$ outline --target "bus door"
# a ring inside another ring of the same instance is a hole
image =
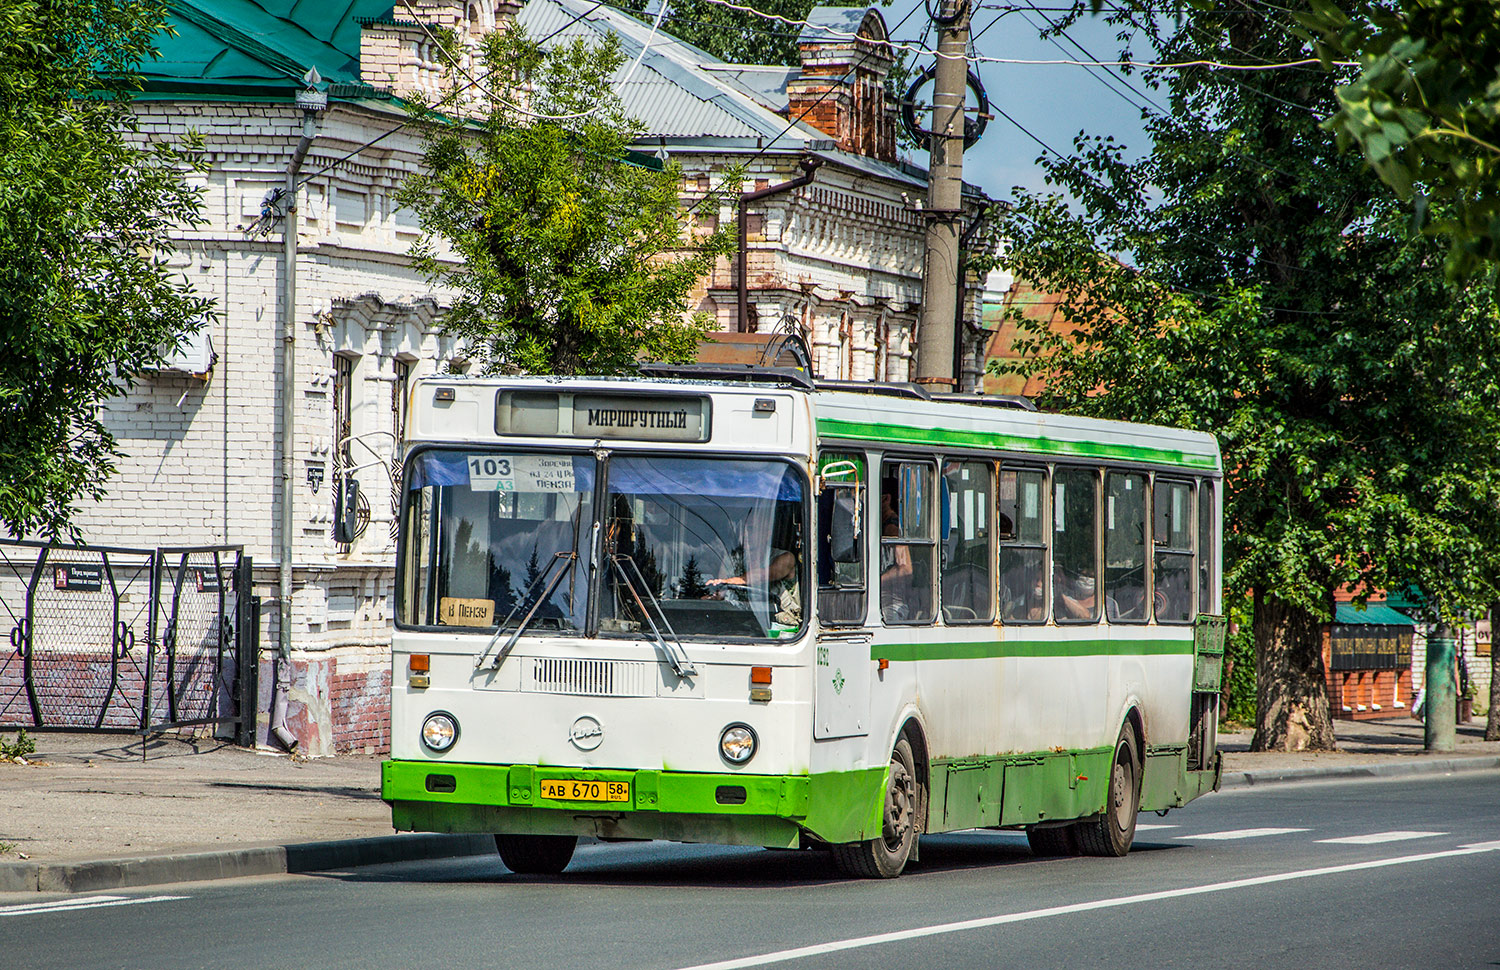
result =
[[[818,625],[815,662],[814,738],[825,739],[868,735],[871,670],[870,645],[872,637],[865,624],[868,610],[866,551],[867,464],[862,453],[826,452],[820,456],[817,489],[817,595]]]

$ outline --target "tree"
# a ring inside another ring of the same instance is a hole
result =
[[[1011,269],[1055,292],[1075,330],[1060,333],[1029,327],[1030,360],[1011,369],[1049,375],[1041,404],[1075,412],[1212,431],[1219,436],[1226,470],[1226,603],[1252,596],[1257,683],[1256,749],[1332,748],[1334,741],[1321,657],[1321,632],[1339,588],[1359,593],[1416,584],[1449,615],[1489,602],[1497,583],[1500,418],[1500,321],[1491,287],[1454,288],[1443,278],[1441,245],[1409,231],[1398,205],[1356,157],[1341,151],[1317,118],[1333,109],[1335,78],[1315,67],[1234,74],[1189,68],[1147,74],[1169,99],[1170,114],[1149,121],[1150,151],[1135,163],[1112,140],[1078,138],[1079,157],[1048,163],[1050,177],[1080,200],[1084,214],[1075,217],[1059,197],[1022,193],[1009,220]],[[1181,21],[1141,2],[1112,14],[1150,38],[1155,60],[1284,63],[1310,54],[1291,24],[1259,7],[1218,4],[1184,11]]]
[[[143,370],[161,362],[211,309],[165,263],[172,228],[199,223],[199,196],[185,180],[192,145],[182,151],[159,143],[144,148],[128,103],[140,80],[131,72],[154,51],[153,36],[164,27],[165,2],[108,0],[84,4],[0,0],[0,337],[6,352],[0,356],[0,520],[13,536],[40,532],[51,539],[67,531],[78,498],[101,499],[118,453],[114,439],[98,417],[103,403],[122,393]]]
[[[1319,38],[1319,52],[1329,61],[1356,56],[1361,66],[1357,78],[1338,88],[1338,109],[1326,122],[1345,146],[1356,143],[1380,178],[1404,200],[1415,202],[1414,221],[1451,241],[1447,267],[1456,276],[1469,276],[1500,259],[1500,82],[1500,5],[1492,0],[1345,0],[1342,7],[1320,0],[1298,19]]]
[[[529,373],[612,373],[626,371],[643,359],[684,361],[709,323],[699,315],[687,320],[690,292],[733,245],[727,230],[698,231],[679,202],[680,170],[628,152],[640,126],[626,117],[608,82],[623,59],[613,35],[594,49],[580,41],[545,51],[514,27],[485,37],[481,58],[491,105],[488,116],[475,123],[427,114],[426,172],[407,181],[398,197],[416,213],[427,236],[414,252],[416,266],[433,282],[457,292],[444,325],[465,339],[485,371],[514,367]],[[456,264],[439,248],[438,239],[453,250]],[[709,198],[703,211],[718,212]]]
[[[690,555],[684,565],[682,574],[675,585],[675,592],[676,598],[686,600],[696,600],[706,598],[710,593],[710,589],[704,579],[695,555]]]

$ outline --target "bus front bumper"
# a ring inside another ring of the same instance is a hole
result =
[[[584,769],[526,765],[495,765],[391,760],[382,763],[382,798],[391,806],[394,828],[408,831],[586,835],[602,838],[666,839],[675,841],[795,847],[806,832],[825,842],[851,842],[879,835],[886,777],[884,768],[814,775],[760,775],[639,770]],[[560,790],[576,798],[548,797]],[[607,791],[617,800],[601,800]]]

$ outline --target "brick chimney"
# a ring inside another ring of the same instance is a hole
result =
[[[802,72],[787,84],[789,118],[799,118],[831,136],[842,149],[884,161],[895,161],[895,109],[886,103],[885,80],[895,60],[884,19],[876,8],[816,7],[807,16],[808,24],[797,38]]]
[[[361,20],[360,75],[364,83],[404,96],[415,92],[436,95],[440,93],[447,65],[428,34],[439,26],[451,31],[465,44],[464,68],[471,70],[480,39],[489,32],[513,24],[522,0],[413,0],[410,11],[404,3],[385,16]],[[403,18],[412,16],[413,9],[420,24]]]

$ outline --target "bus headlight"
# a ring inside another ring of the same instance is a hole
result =
[[[422,726],[421,735],[422,743],[431,751],[440,753],[452,747],[458,736],[458,725],[455,717],[445,712],[434,712],[427,717]]]
[[[727,725],[721,734],[720,743],[721,756],[732,765],[744,765],[755,755],[758,743],[757,737],[751,726],[741,723]]]

